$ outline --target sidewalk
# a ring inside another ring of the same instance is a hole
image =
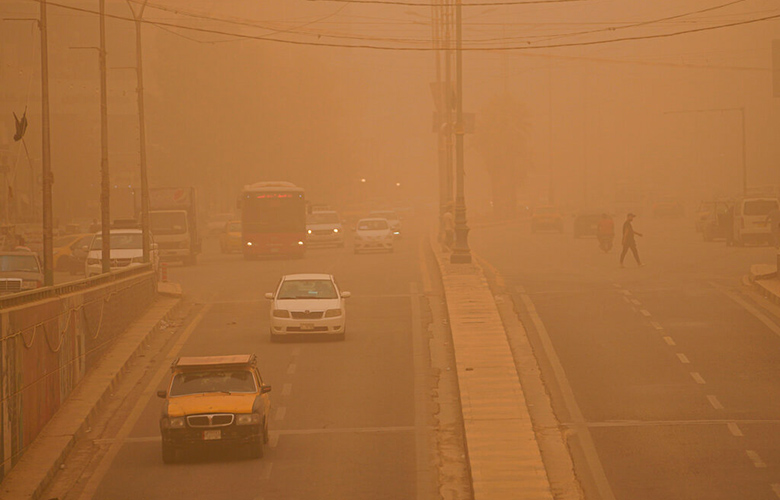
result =
[[[778,275],[776,266],[764,264],[757,264],[750,267],[749,281],[753,284],[755,289],[765,297],[776,304],[780,304],[780,278]]]
[[[463,416],[468,460],[470,466],[475,500],[502,500],[507,499],[552,500],[553,496],[534,431],[508,340],[494,298],[481,268],[475,264],[449,264],[448,256],[440,251],[436,242],[432,240],[432,247],[440,268],[450,321]]]
[[[0,497],[4,500],[37,500],[63,462],[78,437],[90,427],[89,423],[103,402],[108,398],[124,374],[126,366],[143,347],[147,338],[165,325],[165,320],[174,315],[181,303],[180,299],[169,297],[158,297],[143,316],[139,318],[120,336],[90,373],[81,382],[30,446],[17,464],[0,484]]]

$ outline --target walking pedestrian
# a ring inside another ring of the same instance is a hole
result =
[[[633,230],[632,222],[635,217],[634,213],[628,213],[623,226],[622,245],[622,251],[620,257],[620,267],[624,267],[624,259],[629,249],[631,250],[639,267],[643,266],[639,257],[636,243],[635,236],[642,236],[642,234]]]

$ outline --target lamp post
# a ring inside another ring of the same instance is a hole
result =
[[[450,260],[452,264],[471,263],[472,258],[468,244],[468,235],[469,229],[467,225],[465,200],[464,173],[464,136],[465,132],[463,118],[463,101],[462,96],[463,92],[462,63],[462,11],[461,0],[455,0],[456,48],[456,121],[455,125],[456,147],[456,174],[455,178],[456,184],[455,211],[455,240]]]
[[[149,209],[149,197],[147,169],[144,99],[144,87],[142,57],[142,18],[148,0],[144,0],[137,14],[133,7],[131,1],[127,0],[130,9],[134,16],[136,36],[136,63],[138,115],[139,123],[139,146],[141,193],[141,225],[142,229],[143,261],[147,264],[150,260],[150,232]]]
[[[53,226],[52,203],[52,180],[50,146],[50,120],[48,74],[47,10],[47,0],[42,0],[40,6],[40,18],[39,25],[41,37],[41,77],[42,99],[42,203],[44,286],[50,286],[54,285],[53,274]]]

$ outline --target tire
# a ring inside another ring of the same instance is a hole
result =
[[[169,444],[167,444],[163,440],[161,449],[162,461],[166,464],[171,464],[176,462],[177,456],[177,451],[174,447]]]
[[[262,442],[264,443],[268,443],[270,439],[269,435],[267,419],[265,418],[264,417],[263,423],[262,438]]]

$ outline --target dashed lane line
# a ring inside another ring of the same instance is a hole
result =
[[[637,299],[630,299],[631,303],[638,306],[642,306],[642,302]]]
[[[676,344],[674,340],[670,336],[667,336],[663,337],[664,341],[670,346],[676,346]]]
[[[771,487],[773,491],[778,498],[780,498],[780,483],[775,483],[771,485]]]
[[[287,374],[294,374],[296,371],[297,367],[296,363],[290,363],[292,364],[288,365],[287,372]]]
[[[716,396],[712,395],[708,395],[706,396],[712,407],[717,410],[721,410],[724,409],[723,405],[720,403]]]
[[[641,309],[639,312],[646,317],[650,317],[651,315],[651,314],[648,310],[644,309]]]
[[[706,384],[706,382],[701,375],[697,372],[690,372],[691,377],[699,384]]]
[[[290,395],[292,390],[292,383],[284,383],[282,388],[281,395],[281,396],[286,397]]]
[[[657,330],[663,330],[664,328],[661,324],[655,321],[651,321],[650,324]]]
[[[685,354],[681,353],[676,353],[676,355],[681,363],[686,364],[690,364],[690,361]]]
[[[731,434],[736,437],[743,437],[744,435],[738,425],[734,422],[728,422],[727,426]]]
[[[745,450],[748,457],[753,463],[756,468],[766,468],[767,464],[762,460],[758,453],[753,450]]]
[[[278,421],[283,420],[286,414],[286,407],[280,407],[276,409],[275,415],[274,419]]]

